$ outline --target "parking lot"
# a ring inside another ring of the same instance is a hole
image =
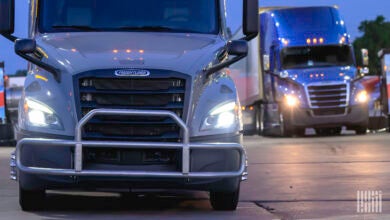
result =
[[[311,136],[303,138],[267,138],[255,136],[248,136],[243,139],[249,156],[249,180],[242,184],[239,208],[234,212],[219,212],[213,211],[209,203],[207,194],[202,192],[172,191],[141,191],[136,193],[136,197],[125,200],[115,193],[71,192],[50,192],[46,204],[45,211],[28,213],[20,210],[18,203],[18,197],[17,184],[9,179],[8,171],[9,155],[13,147],[0,147],[0,219],[148,219],[152,218],[161,219],[309,219],[317,218],[346,219],[390,219],[389,199],[390,185],[390,171],[387,169],[390,163],[390,153],[388,146],[390,136],[386,133],[357,136],[351,134],[333,137],[321,137]],[[382,195],[382,212],[373,214],[365,213],[357,213],[357,192],[365,190],[380,191]]]

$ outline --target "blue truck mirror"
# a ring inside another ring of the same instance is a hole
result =
[[[14,11],[15,9],[14,4],[15,4],[14,0],[0,0],[0,34],[6,35],[10,35],[14,33]]]

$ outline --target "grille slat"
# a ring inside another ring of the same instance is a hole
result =
[[[348,105],[349,93],[347,84],[338,84],[336,85],[312,85],[307,87],[310,105],[313,110],[312,112],[314,116],[323,116],[340,115],[346,113],[346,108]]]
[[[93,109],[100,108],[104,108],[123,109],[129,109],[146,110],[144,109],[151,110],[163,110],[182,109],[184,106],[181,104],[168,104],[165,106],[129,106],[131,107],[124,105],[101,105],[94,103],[84,103],[80,105],[83,108],[88,108],[92,110]]]
[[[97,90],[93,88],[89,87],[90,88],[86,88],[80,89],[81,94],[82,93],[89,93],[102,94],[129,95],[151,95],[170,94],[184,94],[186,90],[182,89],[178,89],[162,90],[149,91],[137,90]]]
[[[128,78],[101,78],[93,76],[91,77],[84,77],[77,80],[78,86],[80,109],[80,113],[81,117],[93,109],[103,108],[112,109],[160,110],[166,110],[174,112],[183,119],[184,113],[184,104],[186,93],[186,80],[181,78],[166,76],[170,78],[150,78],[146,79]],[[125,116],[96,116],[84,126],[83,138],[88,140],[139,141],[164,141],[175,142],[180,141],[180,129],[173,119],[166,117]]]

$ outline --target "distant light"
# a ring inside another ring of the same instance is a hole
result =
[[[321,77],[324,77],[324,74],[322,72],[321,75],[320,73]]]
[[[340,40],[340,44],[344,44],[346,42],[346,38],[344,37],[343,36]]]
[[[324,39],[322,38],[319,39],[320,44],[323,44],[324,43]]]
[[[317,44],[317,38],[313,38],[313,44]]]
[[[344,73],[339,73],[339,76],[342,77],[344,76]]]
[[[307,38],[306,41],[307,44],[311,44],[311,39],[309,38]]]
[[[286,39],[282,38],[281,40],[284,46],[287,46],[289,43],[290,42]]]
[[[145,51],[141,49],[140,51],[139,49],[139,53],[143,54],[144,52]]]
[[[72,52],[76,52],[78,51],[74,48],[72,48],[71,50]]]
[[[128,50],[127,48],[126,53],[131,53],[132,52],[129,48]]]
[[[115,50],[114,48],[113,53],[118,53],[119,52],[116,48]]]

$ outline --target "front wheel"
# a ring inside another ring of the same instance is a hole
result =
[[[236,191],[232,192],[210,192],[210,203],[214,210],[225,211],[231,211],[236,210],[238,204],[239,198],[239,187]]]
[[[321,136],[325,136],[340,135],[342,131],[342,128],[340,127],[336,127],[332,128],[316,128],[315,131],[317,135]]]
[[[294,127],[292,126],[290,121],[291,121],[290,117],[285,112],[281,111],[280,111],[279,115],[280,129],[280,136],[283,137],[290,137],[294,135]]]
[[[357,135],[363,135],[367,134],[367,127],[365,126],[359,126],[361,127],[357,127],[354,129]]]
[[[35,190],[37,191],[30,190],[26,190],[20,187],[19,190],[19,203],[23,211],[35,211],[40,210],[44,208],[45,192],[44,190]]]

